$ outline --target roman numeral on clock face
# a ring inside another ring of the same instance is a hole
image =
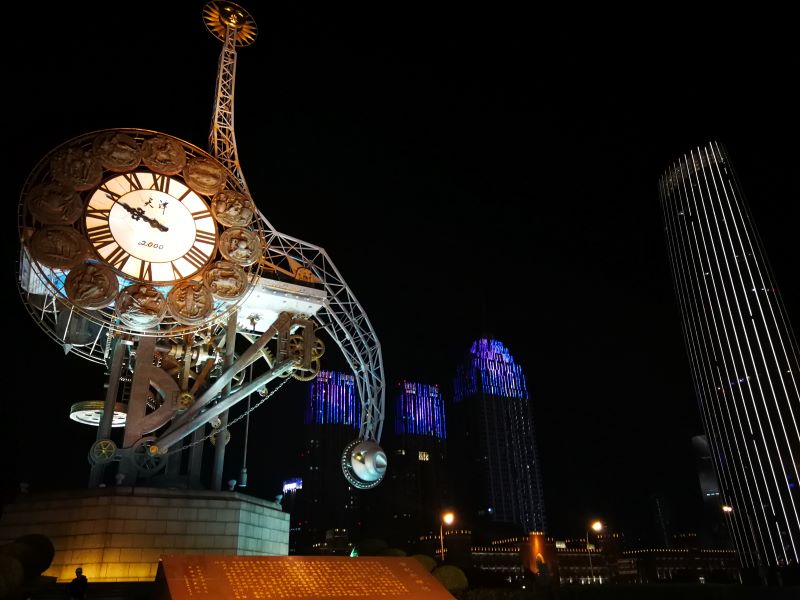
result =
[[[101,186],[100,185],[99,190],[103,191],[108,199],[115,202],[120,198],[122,194],[115,191],[109,188],[105,184]]]
[[[129,257],[130,259],[130,254],[121,247],[117,246],[113,251],[103,259],[111,266],[120,270],[127,261]]]
[[[210,257],[210,255],[205,253],[197,248],[198,247],[194,246],[189,249],[189,251],[182,257],[198,269],[202,268]]]
[[[197,230],[195,236],[196,242],[199,242],[213,245],[216,241],[214,234],[205,231]]]
[[[115,241],[108,222],[107,221],[99,225],[87,228],[87,237],[94,247],[102,247],[110,243]]]
[[[135,172],[125,173],[123,176],[128,183],[130,187],[130,191],[139,190],[143,188],[141,181]]]
[[[149,189],[157,190],[165,193],[169,193],[171,178],[165,175],[153,174],[153,182]]]
[[[87,209],[86,214],[86,218],[93,218],[101,220],[108,221],[110,214],[110,209],[104,209],[94,208],[90,205]]]
[[[152,263],[145,261],[141,261],[139,271],[139,279],[145,281],[152,281],[153,277],[152,268]]]
[[[171,262],[172,271],[175,279],[181,279],[194,273],[203,267],[208,261],[211,255],[199,250],[196,246],[189,249],[189,251],[180,258]]]

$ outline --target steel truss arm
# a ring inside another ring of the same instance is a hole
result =
[[[326,294],[323,308],[318,311],[315,318],[339,346],[353,371],[362,405],[361,420],[359,438],[369,440],[380,441],[384,417],[385,395],[385,384],[381,348],[374,330],[365,312],[325,250],[320,247],[277,231],[259,210],[259,214],[267,230],[267,249],[265,253],[266,262],[284,270],[296,271],[300,267],[307,268],[324,287]]]
[[[384,417],[385,395],[385,382],[380,344],[366,313],[323,248],[278,232],[259,210],[259,216],[268,230],[265,262],[285,272],[294,273],[301,267],[308,269],[324,287],[327,297],[324,306],[314,317],[339,346],[352,368],[362,406],[359,438],[366,440],[380,441]],[[234,90],[236,70],[236,31],[232,26],[227,26],[218,71],[215,109],[209,140],[211,153],[237,176],[243,187],[251,195],[243,174],[237,152],[234,128]]]

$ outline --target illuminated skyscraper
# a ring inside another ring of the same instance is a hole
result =
[[[388,535],[390,543],[403,547],[410,547],[417,542],[420,536],[438,528],[440,516],[447,498],[446,441],[446,428],[444,402],[439,386],[407,381],[400,381],[390,399],[394,415],[394,428],[386,437],[385,444],[391,465],[379,494],[381,506],[376,512],[383,535]]]
[[[458,479],[460,490],[456,500],[466,508],[469,518],[475,522],[486,521],[497,526],[503,524],[514,530],[526,533],[545,530],[545,515],[539,463],[536,450],[532,412],[524,373],[501,342],[481,338],[473,344],[463,363],[458,367],[454,383],[454,408],[451,421],[451,447],[454,455],[463,455],[465,468]]]
[[[438,385],[430,385],[406,381],[401,381],[398,385],[395,407],[395,434],[400,436],[413,435],[442,440],[446,439],[446,428],[444,404]]]
[[[302,490],[297,491],[293,501],[291,523],[292,533],[297,532],[297,540],[292,539],[289,544],[301,554],[318,553],[327,549],[319,547],[326,539],[326,531],[346,531],[350,536],[359,527],[360,513],[358,492],[341,475],[341,450],[353,437],[360,424],[360,405],[358,401],[356,384],[353,375],[321,370],[318,375],[309,385],[308,400],[305,415],[305,443],[303,453],[303,465]]]
[[[718,142],[690,151],[669,168],[660,180],[660,192],[676,294],[681,309],[683,329],[700,409],[720,487],[721,505],[727,518],[730,533],[744,568],[777,567],[797,563],[800,556],[800,530],[798,476],[800,441],[797,418],[800,409],[798,348],[760,239],[727,154]]]

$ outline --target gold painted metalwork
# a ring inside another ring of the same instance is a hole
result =
[[[215,0],[206,4],[203,10],[203,18],[208,31],[221,41],[225,40],[226,32],[229,28],[235,32],[235,44],[240,47],[252,44],[257,36],[257,27],[254,19],[245,9],[232,2]]]

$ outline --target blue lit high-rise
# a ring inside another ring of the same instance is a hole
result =
[[[400,435],[416,435],[441,439],[446,439],[446,426],[443,400],[438,385],[431,385],[405,381],[398,383],[399,392],[396,396],[395,411],[395,434]]]
[[[403,380],[398,383],[390,397],[390,404],[394,420],[392,428],[387,433],[385,446],[389,455],[390,468],[380,494],[380,509],[370,509],[372,521],[377,519],[381,527],[380,535],[387,536],[389,542],[401,547],[411,547],[418,542],[420,536],[438,528],[441,513],[447,500],[446,438],[447,430],[443,397],[438,385]]]
[[[340,460],[342,448],[355,437],[359,427],[360,407],[355,379],[349,374],[322,370],[309,385],[305,415],[302,488],[295,493],[291,523],[293,533],[297,533],[296,540],[290,540],[290,546],[300,554],[335,553],[348,553],[347,542],[357,533],[360,519],[359,493],[341,476]],[[331,537],[343,542],[335,547],[330,544]]]
[[[468,518],[476,524],[484,523],[489,529],[525,533],[545,530],[544,504],[531,405],[524,373],[505,346],[497,340],[479,339],[472,346],[457,370],[454,382],[454,408],[451,421],[451,450],[463,454],[465,469],[457,481],[461,484],[457,500],[468,513]]]
[[[359,429],[360,405],[357,401],[357,392],[354,377],[350,374],[327,371],[320,371],[319,375],[315,378],[310,386],[308,403],[304,421],[306,425],[339,425]],[[348,431],[348,435],[352,435],[352,432]]]

